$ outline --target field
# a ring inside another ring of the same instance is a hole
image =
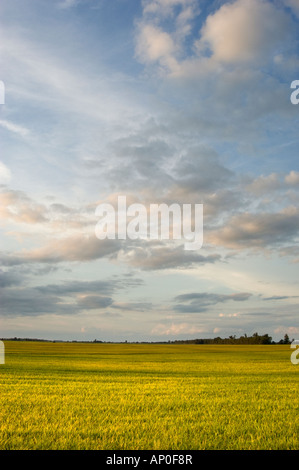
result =
[[[290,360],[291,351],[289,345],[208,345],[64,343],[5,341],[5,364],[0,365],[1,402],[0,417],[0,450],[49,449],[156,450],[238,449],[298,449],[298,381],[299,365],[292,364]]]

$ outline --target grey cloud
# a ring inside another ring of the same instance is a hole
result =
[[[193,293],[183,294],[176,296],[174,300],[179,303],[173,307],[175,311],[182,313],[196,313],[205,312],[213,305],[220,303],[231,301],[243,302],[247,300],[251,297],[250,293],[243,292],[241,293],[225,294],[203,293]]]
[[[112,280],[106,281],[96,280],[94,281],[64,281],[58,284],[51,284],[44,286],[37,286],[36,288],[40,293],[47,294],[68,295],[86,293],[111,293],[118,287],[119,283],[117,280]]]
[[[217,189],[218,190],[230,183],[233,176],[233,172],[226,168],[220,163],[217,155],[213,150],[202,147],[191,148],[187,153],[182,155],[175,168],[176,181],[182,186],[186,186],[189,191],[197,190],[198,191],[211,193]]]
[[[217,254],[203,255],[195,251],[184,250],[182,245],[173,248],[161,245],[162,246],[157,246],[154,244],[147,243],[142,246],[137,246],[126,253],[123,258],[130,266],[144,270],[153,270],[189,268],[199,264],[214,263],[221,260],[221,256]]]
[[[167,193],[177,191],[177,193],[184,192],[184,198],[189,197],[194,192],[206,196],[229,186],[232,182],[234,176],[233,172],[221,164],[217,154],[212,149],[199,146],[182,151],[180,149],[181,144],[170,147],[165,144],[154,145],[150,142],[143,146],[136,147],[130,155],[126,155],[126,159],[122,161],[121,168],[118,162],[109,172],[108,178],[111,179],[111,184],[126,189],[131,188],[133,181],[135,189],[143,190],[144,180],[149,191],[151,189],[159,188],[160,198],[163,194],[163,200],[167,197]],[[128,152],[128,149],[123,149],[124,153]],[[155,190],[155,199],[157,198],[157,194]]]
[[[273,296],[271,297],[263,298],[264,301],[279,300],[284,300],[294,298],[298,298],[299,296]]]
[[[194,293],[182,294],[178,296],[175,297],[175,300],[181,301],[200,300],[210,304],[211,303],[215,303],[222,302],[228,300],[241,301],[248,300],[248,298],[252,295],[249,293],[243,292],[245,293],[225,294],[202,293]]]
[[[18,224],[25,224],[33,226],[37,224],[42,224],[50,230],[59,231],[72,228],[80,230],[94,224],[94,214],[88,206],[78,207],[69,207],[64,204],[58,203],[53,203],[48,205],[37,202],[24,192],[17,190],[4,188],[0,190],[0,219]]]
[[[252,311],[254,312],[244,312],[243,311],[242,316],[248,316],[259,317],[264,318],[262,317],[266,316],[264,317],[271,316],[272,318],[278,315],[272,312],[256,311]]]
[[[1,292],[1,311],[3,315],[15,316],[28,315],[39,315],[48,313],[67,314],[75,313],[78,310],[75,304],[64,304],[62,297],[50,294],[46,295],[33,288],[24,288],[20,289],[6,289]]]
[[[236,249],[245,248],[249,249],[254,248],[261,248],[278,246],[287,242],[294,241],[298,235],[299,227],[299,213],[297,208],[291,207],[276,213],[245,213],[234,215],[228,220],[226,224],[216,230],[211,231],[209,235],[209,241],[218,245]]]
[[[124,161],[123,161],[121,166],[118,164],[110,171],[108,176],[112,188],[116,190],[122,189],[122,191],[131,191],[133,186],[135,191],[143,191],[146,186],[148,192],[151,189],[156,191],[167,188],[173,183],[173,179],[168,170],[164,168],[162,163],[159,159],[159,155],[153,155],[151,159],[142,158]]]
[[[157,161],[150,161],[141,159],[135,162],[123,162],[121,166],[117,165],[111,170],[107,176],[110,180],[111,188],[118,191],[121,187],[121,191],[131,191],[133,186],[135,191],[143,191],[145,187],[148,190],[152,189],[157,190],[161,190],[161,188],[166,188],[173,184],[173,180],[166,170],[162,168],[161,164]]]
[[[10,266],[29,263],[56,263],[82,261],[82,262],[95,260],[101,258],[110,256],[114,254],[120,249],[121,243],[117,240],[99,240],[94,236],[86,236],[75,235],[77,236],[68,237],[64,239],[53,240],[48,244],[43,247],[14,254],[3,254],[1,258],[2,264],[5,266]]]
[[[70,296],[78,294],[84,294],[91,297],[96,295],[105,296],[109,296],[118,290],[127,289],[141,286],[144,282],[142,279],[133,277],[128,278],[125,276],[123,277],[114,277],[107,280],[79,281],[71,280],[73,281],[62,281],[58,284],[50,284],[43,286],[37,286],[36,289],[40,293],[48,295],[53,295]]]
[[[152,302],[115,302],[111,295],[122,289],[139,286],[143,281],[137,278],[111,278],[110,280],[104,281],[65,281],[58,284],[51,284],[43,286],[29,287],[21,287],[14,285],[14,279],[9,280],[2,282],[1,291],[1,308],[2,314],[12,316],[52,314],[63,315],[75,314],[83,310],[92,310],[110,308],[125,311],[150,311],[153,307]],[[249,299],[250,294],[246,293],[240,293],[228,295],[197,293],[179,295],[175,299],[179,304],[175,306],[174,310],[180,312],[194,312],[205,311],[209,306],[219,302],[224,302],[229,300],[242,301]]]
[[[0,270],[0,288],[2,288],[16,286],[20,285],[22,283],[22,279],[20,275],[16,273],[12,272],[6,272],[2,270]]]
[[[157,159],[160,161],[172,156],[174,151],[174,147],[170,145],[160,138],[156,139],[146,135],[141,138],[141,134],[138,134],[138,136],[129,136],[129,137],[117,140],[113,143],[112,150],[114,150],[114,154],[118,157],[122,158],[127,157],[135,162],[139,161],[140,159],[150,161]]]
[[[65,214],[72,214],[74,211],[74,209],[72,209],[64,204],[58,203],[53,203],[50,205],[50,209],[54,212]]]
[[[125,311],[148,311],[153,309],[153,304],[150,302],[114,302],[113,304],[113,308],[114,308]]]
[[[103,258],[108,258],[124,262],[134,268],[145,270],[191,267],[198,264],[213,263],[221,260],[221,256],[217,254],[204,255],[194,251],[184,250],[184,246],[168,247],[166,244],[160,243],[143,242],[139,241],[126,243],[118,240],[99,240],[94,237],[87,238],[76,236],[54,241],[44,247],[24,252],[12,254],[2,254],[1,261],[3,266],[15,266],[24,264],[41,263],[51,264],[67,262],[87,262]]]
[[[299,261],[299,247],[295,245],[296,246],[292,245],[293,246],[288,246],[281,248],[279,252],[280,256],[282,256],[291,257],[293,263],[298,263]]]
[[[146,187],[159,188],[163,185],[169,186],[172,181],[171,176],[165,167],[167,167],[167,162],[171,160],[175,154],[176,150],[175,145],[167,143],[169,139],[164,135],[163,126],[158,126],[153,120],[148,120],[141,124],[138,130],[124,137],[115,140],[106,146],[106,154],[110,156],[108,160],[103,154],[98,157],[91,158],[84,162],[84,166],[92,170],[94,176],[100,174],[102,179],[104,174],[105,181],[109,181],[110,188],[117,191],[132,190],[132,184],[136,190],[143,189],[146,181]],[[103,166],[103,160],[108,162]]]
[[[81,297],[77,300],[77,304],[80,309],[100,309],[105,308],[109,306],[113,303],[113,299],[111,297],[96,295],[86,295],[82,297]]]
[[[33,224],[40,223],[48,222],[48,219],[46,215],[47,210],[45,206],[34,201],[29,197],[22,191],[7,189],[3,189],[0,194],[0,199],[1,203],[0,208],[0,218],[13,221],[19,223]]]
[[[13,274],[6,273],[0,277],[1,314],[8,316],[17,316],[28,315],[32,316],[45,314],[68,315],[76,314],[83,310],[103,309],[113,306],[113,296],[116,292],[140,286],[143,282],[141,279],[132,277],[120,276],[106,280],[86,281],[65,281],[55,284],[41,285],[33,287],[22,286],[15,278]]]
[[[72,302],[65,302],[65,298],[61,295],[52,294],[50,293],[46,294],[37,288],[25,288],[17,290],[7,290],[1,293],[1,310],[3,315],[10,316],[20,316],[25,315],[33,316],[47,314],[66,315],[72,315],[78,313],[82,310],[101,309],[108,307],[112,304],[113,300],[109,297],[97,295],[88,295],[81,297],[76,297],[74,294]]]

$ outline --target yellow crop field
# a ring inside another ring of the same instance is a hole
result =
[[[5,364],[0,365],[1,402],[0,415],[0,450],[59,450],[114,450],[193,450],[282,449],[289,450],[298,449],[298,379],[299,365],[292,364],[290,360],[291,351],[289,345],[207,345],[76,343],[63,343],[20,341],[5,341]]]

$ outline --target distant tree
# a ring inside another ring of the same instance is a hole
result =
[[[283,344],[290,344],[290,340],[288,334],[286,334],[284,335]]]
[[[272,336],[271,338],[268,334],[266,334],[262,336],[261,339],[261,344],[271,344],[272,340]]]

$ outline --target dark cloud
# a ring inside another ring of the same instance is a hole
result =
[[[194,147],[182,155],[175,168],[175,172],[177,184],[188,189],[189,192],[196,191],[205,194],[209,194],[226,186],[230,183],[234,174],[220,163],[218,156],[212,149],[203,147]]]
[[[262,299],[265,301],[280,300],[284,300],[294,298],[298,298],[299,296],[290,296],[284,295],[286,296],[275,296],[264,298]]]
[[[6,272],[0,269],[0,288],[2,288],[16,286],[20,285],[22,282],[22,277],[18,274],[14,272]]]
[[[33,316],[50,313],[61,314],[72,314],[78,312],[78,309],[75,303],[69,304],[63,303],[63,298],[54,294],[47,294],[39,292],[37,288],[21,288],[19,289],[6,289],[1,292],[1,313],[6,316],[19,316],[28,315]]]
[[[45,294],[56,294],[65,296],[68,295],[86,293],[94,293],[109,294],[113,292],[118,287],[119,283],[117,280],[106,281],[97,280],[93,281],[63,281],[58,284],[51,284],[44,286],[37,286],[36,288],[40,293]]]
[[[0,283],[1,313],[6,316],[39,315],[45,314],[68,315],[76,314],[83,310],[90,310],[107,308],[113,305],[113,299],[112,295],[119,291],[126,290],[131,287],[140,286],[143,281],[137,278],[119,277],[105,281],[63,281],[57,284],[42,285],[33,287],[19,286],[20,280],[16,279],[7,272],[5,277],[1,272]],[[120,308],[118,304],[115,308]]]
[[[189,268],[198,265],[213,263],[217,262],[221,260],[221,256],[217,254],[204,255],[194,250],[194,251],[185,250],[183,246],[169,247],[162,244],[159,245],[155,244],[147,243],[142,246],[138,245],[125,253],[124,255],[124,259],[130,266],[144,270],[153,270],[174,269]]]
[[[113,304],[113,308],[114,308],[125,311],[146,311],[146,312],[153,309],[153,304],[150,302],[114,302]]]
[[[81,297],[77,300],[77,304],[80,309],[101,309],[106,308],[112,304],[114,300],[110,297],[103,296],[97,295],[86,295],[82,297]]]
[[[174,300],[179,303],[174,306],[174,310],[181,313],[198,313],[207,311],[210,307],[219,303],[231,301],[241,302],[246,301],[251,297],[250,293],[243,292],[239,293],[227,294],[203,293],[193,293],[183,294],[176,296]]]

